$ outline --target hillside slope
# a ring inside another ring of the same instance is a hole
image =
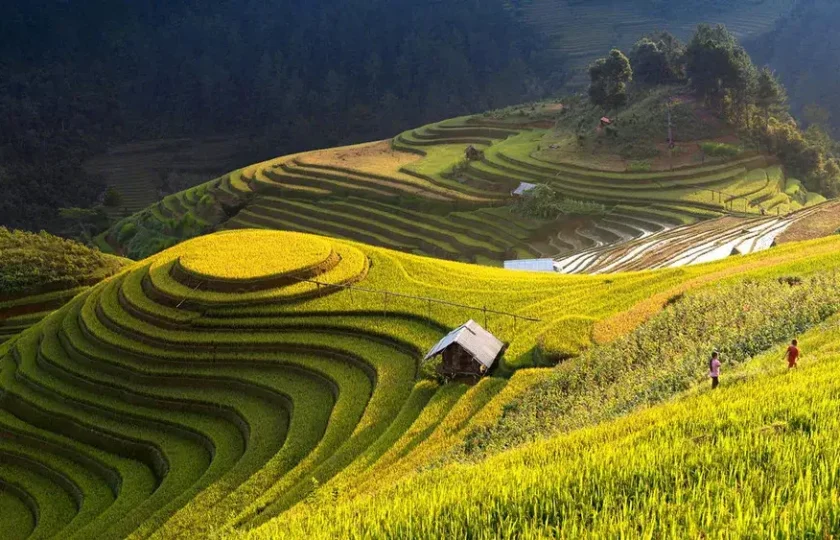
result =
[[[36,234],[19,231],[10,231],[0,226],[0,342],[10,339],[38,321],[92,285],[115,273],[128,262],[124,259],[100,253],[75,242],[44,233]]]
[[[528,274],[429,259],[347,241],[288,232],[251,230],[223,232],[191,240],[133,265],[79,297],[0,350],[0,451],[4,466],[0,471],[11,519],[2,521],[7,537],[59,535],[64,538],[193,537],[220,531],[231,533],[268,523],[270,535],[279,523],[270,519],[290,509],[298,517],[299,502],[355,493],[373,495],[414,475],[465,443],[468,432],[488,428],[517,409],[516,400],[549,377],[551,370],[529,369],[546,356],[551,342],[561,344],[567,359],[595,340],[610,341],[628,333],[682,294],[727,279],[772,279],[834,271],[840,264],[840,241],[835,238],[777,248],[759,255],[688,268],[602,277]],[[424,377],[419,358],[447,331],[472,317],[510,345],[497,369],[476,385],[440,384]],[[805,309],[809,326],[829,315]]]
[[[780,349],[764,355],[729,377],[732,381],[712,393],[704,388],[665,405],[647,409],[612,422],[523,447],[474,466],[454,465],[416,475],[397,487],[373,496],[314,502],[249,534],[246,538],[430,538],[434,537],[513,538],[727,537],[833,537],[840,527],[836,519],[837,498],[835,473],[839,450],[840,423],[835,412],[837,405],[840,333],[835,320],[803,337],[803,347],[810,352],[802,367],[791,374],[779,359]]]
[[[645,237],[661,231],[723,215],[756,216],[766,213],[780,216],[824,200],[803,190],[799,181],[788,177],[774,159],[746,146],[728,126],[714,118],[679,86],[643,91],[613,118],[614,130],[607,135],[597,125],[604,111],[578,100],[568,103],[546,102],[445,121],[404,132],[392,140],[290,155],[246,167],[203,185],[178,193],[115,225],[104,237],[116,250],[135,258],[145,257],[184,239],[220,229],[266,228],[326,235],[423,255],[492,265],[508,259],[567,256],[579,252]],[[517,212],[512,191],[522,183],[547,185],[570,202],[573,212],[558,219],[544,219]],[[681,141],[673,154],[660,142],[669,107]],[[714,157],[705,150],[711,145],[731,148],[730,157]],[[464,158],[468,146],[480,151],[476,159]]]
[[[699,23],[710,22],[723,24],[740,39],[756,38],[772,30],[775,24],[793,9],[795,0],[762,0],[747,2],[704,1],[679,4],[650,0],[623,1],[619,0],[588,0],[584,2],[572,0],[519,0],[512,3],[518,6],[517,14],[541,34],[548,44],[548,53],[568,71],[569,86],[580,88],[587,84],[586,69],[602,52],[614,46],[627,50],[643,34],[665,29],[684,40]]]

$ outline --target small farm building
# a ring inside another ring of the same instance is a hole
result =
[[[474,147],[473,145],[469,145],[465,151],[465,158],[469,161],[477,161],[481,160],[484,156],[484,152]]]
[[[481,377],[489,371],[504,347],[503,343],[473,320],[468,322],[449,333],[434,346],[424,358],[424,362],[438,355],[442,355],[442,363],[437,369],[438,373],[448,378],[465,377]]]
[[[601,126],[607,126],[612,124],[612,123],[611,119],[605,116],[600,119],[600,122]]]
[[[504,261],[504,268],[510,270],[518,270],[540,272],[552,272],[556,271],[554,259],[545,258],[543,259],[528,259]]]
[[[512,195],[516,196],[520,196],[527,192],[532,190],[536,188],[536,184],[529,183],[525,182],[521,182],[519,186],[513,191],[512,190]]]

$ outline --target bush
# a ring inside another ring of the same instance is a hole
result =
[[[631,172],[646,172],[650,171],[652,167],[651,163],[644,161],[633,161],[628,165],[627,170]]]
[[[105,207],[112,208],[117,208],[123,204],[123,199],[119,191],[112,187],[108,187],[106,191],[104,196],[103,203]]]
[[[137,232],[137,225],[132,221],[128,221],[120,226],[119,231],[117,235],[117,239],[120,244],[124,244],[131,240],[135,236]]]
[[[0,295],[24,295],[34,294],[46,290],[56,290],[60,288],[70,288],[101,279],[116,272],[123,264],[120,259],[106,255],[76,242],[51,235],[45,232],[37,234],[20,231],[12,231],[0,226]]]
[[[561,215],[606,215],[606,207],[599,203],[564,198],[548,185],[541,184],[519,197],[514,206],[514,211],[526,217],[545,219],[555,219]]]
[[[712,142],[705,142],[701,144],[701,148],[706,155],[712,157],[731,158],[736,157],[741,154],[743,150],[740,147],[724,143]]]

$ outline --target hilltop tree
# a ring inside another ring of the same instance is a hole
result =
[[[671,34],[665,31],[644,37],[635,44],[629,55],[634,77],[637,80],[649,85],[665,84],[679,81],[685,79],[685,71],[684,60],[685,50],[683,44]]]
[[[754,86],[755,76],[755,69],[747,53],[738,43],[735,37],[722,25],[714,27],[701,23],[688,45],[685,52],[687,74],[694,89],[701,98],[722,107],[726,97],[731,97],[737,109],[742,109],[749,102],[750,93]]]
[[[123,199],[121,194],[115,187],[109,186],[106,191],[104,195],[103,203],[105,207],[112,208],[117,208],[123,204]]]
[[[59,216],[65,220],[69,225],[65,232],[69,235],[87,242],[91,239],[96,232],[106,229],[110,223],[107,215],[102,207],[87,208],[73,207],[59,208]]]
[[[780,107],[784,105],[787,99],[784,88],[778,80],[774,73],[767,67],[763,67],[758,74],[756,85],[756,105],[764,111],[765,121],[765,127],[769,124],[770,110],[775,107]]]
[[[617,107],[626,103],[627,83],[632,82],[633,72],[629,59],[618,49],[613,49],[607,57],[598,60],[590,66],[589,71],[591,82],[589,93],[591,101],[595,104],[610,107]]]

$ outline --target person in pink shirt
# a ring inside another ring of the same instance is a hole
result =
[[[719,354],[716,350],[715,352],[713,352],[710,360],[709,365],[710,370],[709,375],[712,381],[712,389],[717,388],[719,384],[719,380],[721,363],[719,359]]]

